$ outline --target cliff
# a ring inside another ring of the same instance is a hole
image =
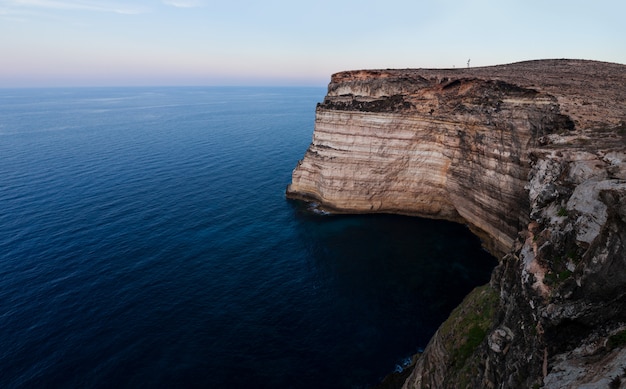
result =
[[[420,69],[351,71],[333,74],[326,98],[317,107],[313,142],[294,171],[286,196],[318,203],[321,208],[336,212],[387,212],[445,219],[467,224],[500,261],[488,286],[470,295],[435,334],[404,386],[408,388],[431,387],[579,387],[583,385],[617,385],[626,371],[626,94],[626,65],[576,60],[544,60],[481,68],[437,70]]]

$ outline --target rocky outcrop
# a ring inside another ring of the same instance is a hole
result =
[[[333,74],[325,100],[318,105],[312,144],[294,171],[287,193],[288,197],[317,202],[321,208],[336,212],[375,212],[398,213],[451,220],[467,224],[501,260],[487,289],[469,296],[432,339],[404,387],[579,387],[583,385],[617,385],[626,367],[626,155],[626,69],[625,65],[573,60],[545,60],[474,69],[353,71]],[[476,305],[489,316],[476,318],[481,325],[460,325]],[[484,307],[484,301],[491,302],[493,311]]]

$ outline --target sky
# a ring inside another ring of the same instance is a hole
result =
[[[442,68],[465,67],[469,58],[471,67],[501,64],[533,59],[560,58],[592,59],[626,64],[626,0],[588,0],[376,0],[265,0],[0,0],[0,87],[214,85],[325,86],[333,73],[344,70],[383,68]]]

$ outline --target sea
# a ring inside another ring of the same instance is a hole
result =
[[[316,104],[324,99],[325,88],[267,87],[154,87],[150,88],[102,88],[0,89],[0,388],[366,388],[377,384],[386,374],[404,369],[413,354],[424,348],[438,326],[471,289],[487,282],[496,262],[464,225],[395,215],[336,215],[319,213],[308,204],[284,198],[294,168],[312,140]]]

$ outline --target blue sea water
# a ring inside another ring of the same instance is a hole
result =
[[[0,388],[95,388],[180,387],[225,388],[357,388],[371,386],[426,344],[440,323],[473,287],[486,282],[495,263],[464,226],[438,221],[387,215],[318,215],[304,204],[286,200],[283,194],[293,168],[305,152],[313,132],[315,104],[323,99],[324,88],[79,88],[0,90]]]

